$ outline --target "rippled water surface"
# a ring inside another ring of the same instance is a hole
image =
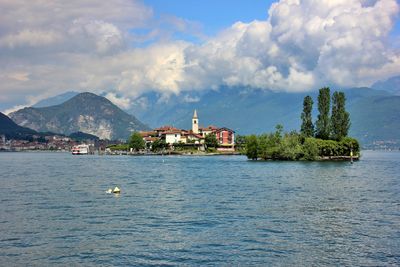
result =
[[[262,265],[286,266],[355,265],[400,265],[400,153],[364,152],[362,160],[352,165],[348,163],[306,162],[249,162],[242,156],[194,157],[73,156],[66,153],[0,153],[0,265],[34,265],[38,266],[61,265]],[[123,189],[120,196],[106,195],[105,190],[116,185]]]

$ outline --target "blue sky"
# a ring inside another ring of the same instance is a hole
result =
[[[145,3],[154,9],[156,16],[160,16],[163,14],[167,14],[176,16],[182,18],[201,23],[204,34],[211,36],[228,27],[237,21],[248,22],[255,20],[266,20],[268,17],[268,10],[271,4],[279,1],[265,0],[250,0],[246,1],[240,0],[235,0],[231,1],[227,0],[177,0],[173,1],[163,0],[144,0]],[[400,38],[400,16],[399,14],[391,33],[391,38],[393,41]],[[192,40],[192,38],[178,34],[177,37],[186,38]],[[397,40],[396,44],[392,43],[400,49],[400,41]]]
[[[150,0],[143,1],[148,5],[152,7],[157,15],[166,14],[171,14],[186,19],[199,22],[203,25],[204,32],[208,35],[214,35],[218,32],[230,26],[238,21],[246,22],[250,22],[254,20],[266,20],[268,15],[267,12],[271,4],[277,1],[263,0],[256,0],[242,1],[234,0],[230,1],[226,0],[178,0],[176,1]]]
[[[399,15],[400,5],[398,0],[303,0],[299,1],[285,0],[273,1],[263,0],[114,0],[104,1],[82,0],[61,0],[27,1],[7,0],[0,2],[0,82],[0,110],[9,111],[33,104],[43,99],[69,91],[88,91],[104,94],[122,107],[129,108],[142,94],[153,91],[167,97],[172,94],[179,95],[201,90],[217,89],[221,87],[241,87],[290,92],[306,92],[328,85],[342,88],[370,86],[377,81],[400,75],[400,28]]]

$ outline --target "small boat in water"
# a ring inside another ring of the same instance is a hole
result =
[[[120,194],[121,192],[120,188],[118,188],[117,185],[114,189],[108,188],[110,189],[106,190],[106,193],[109,194],[113,193],[114,194]]]
[[[82,145],[73,146],[72,150],[72,154],[75,155],[88,155],[89,153],[89,145],[84,144],[80,144]]]
[[[121,192],[121,191],[117,186],[113,189],[112,193],[116,194],[120,194]]]

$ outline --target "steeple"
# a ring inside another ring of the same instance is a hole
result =
[[[199,132],[198,119],[197,115],[197,111],[195,109],[194,112],[192,120],[192,131],[193,133],[198,134]]]

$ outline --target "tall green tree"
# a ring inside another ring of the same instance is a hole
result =
[[[303,111],[301,115],[302,122],[301,129],[301,134],[302,134],[306,137],[312,137],[314,134],[314,126],[312,120],[312,111],[313,101],[311,97],[307,95],[304,99],[303,104]]]
[[[145,148],[145,141],[144,141],[142,136],[137,132],[133,132],[129,140],[129,147],[134,149],[136,151],[140,150]]]
[[[321,139],[328,140],[330,137],[331,128],[330,117],[330,91],[329,87],[324,87],[319,90],[318,101],[318,108],[319,114],[316,123],[316,137]]]
[[[332,110],[331,121],[332,137],[334,140],[338,140],[338,141],[347,136],[350,126],[350,116],[348,112],[346,111],[345,106],[345,100],[346,102],[345,94],[342,92],[334,92],[334,93],[332,97]]]

